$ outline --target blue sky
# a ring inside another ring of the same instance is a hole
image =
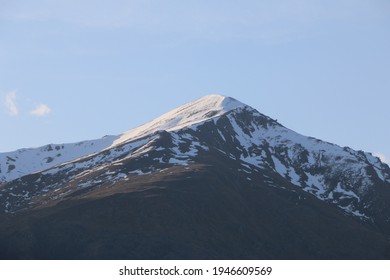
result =
[[[144,123],[182,104],[208,94],[225,94],[248,104],[297,132],[356,149],[374,153],[390,159],[390,2],[386,0],[283,0],[199,1],[109,0],[103,1],[77,0],[0,0],[0,125],[2,133],[0,140],[0,152],[53,143],[71,142],[102,137],[107,134],[118,134]]]

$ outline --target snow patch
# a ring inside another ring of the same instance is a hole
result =
[[[360,203],[360,197],[354,192],[350,190],[348,191],[344,189],[341,187],[341,183],[339,182],[334,190],[334,192],[336,192],[341,194],[343,195],[339,198],[343,198],[347,197],[349,198],[351,197],[356,198]]]

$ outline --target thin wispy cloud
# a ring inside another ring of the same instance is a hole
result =
[[[36,117],[41,117],[46,115],[50,113],[51,112],[51,108],[48,105],[44,104],[38,104],[35,109],[31,111],[31,115],[38,116]]]
[[[18,106],[17,108],[16,101],[16,91],[12,91],[8,93],[7,93],[4,100],[4,104],[6,108],[7,112],[10,116],[17,116],[19,113]]]

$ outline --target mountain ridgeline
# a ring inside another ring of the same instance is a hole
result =
[[[101,139],[65,145],[49,145],[35,149],[26,149],[0,154],[0,257],[4,259],[386,259],[390,258],[390,167],[371,154],[300,135],[254,109],[232,98],[219,95],[210,95],[184,105],[146,124],[117,136],[108,136]]]

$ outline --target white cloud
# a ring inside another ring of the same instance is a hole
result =
[[[19,113],[18,106],[17,108],[16,101],[16,91],[12,91],[6,94],[4,104],[6,108],[9,115],[12,116],[17,116]]]
[[[387,158],[383,153],[378,153],[380,152],[373,154],[378,157],[382,162],[388,163]]]
[[[44,116],[50,113],[51,111],[51,109],[45,104],[39,104],[35,109],[31,111],[31,114],[35,116],[42,117],[40,116]]]

